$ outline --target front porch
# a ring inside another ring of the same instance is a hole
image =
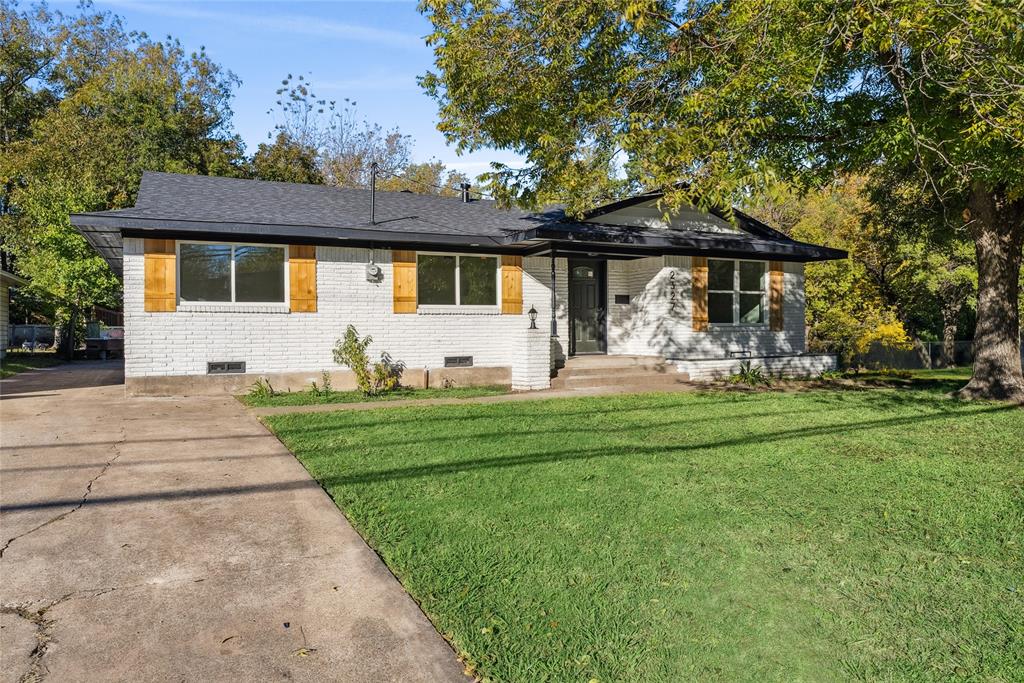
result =
[[[532,278],[546,285],[544,295],[551,303],[536,303],[540,320],[550,316],[554,368],[561,368],[569,357],[592,355],[627,356],[650,356],[668,360],[723,360],[739,356],[766,357],[799,355],[805,352],[803,263],[794,262],[721,260],[726,264],[761,266],[762,270],[754,285],[737,285],[737,292],[718,293],[707,285],[709,258],[667,254],[627,258],[601,254],[558,254],[526,258],[523,265]],[[748,307],[727,322],[715,318],[724,296],[738,311],[741,302]],[[713,318],[708,322],[709,301]],[[530,296],[528,306],[537,301]]]
[[[835,356],[806,353],[804,318],[804,267],[801,262],[731,261],[739,274],[740,263],[763,266],[757,285],[737,285],[737,291],[746,296],[748,289],[759,287],[762,304],[753,322],[745,322],[738,312],[734,323],[696,321],[702,312],[706,320],[708,303],[707,258],[682,255],[660,255],[629,258],[607,254],[554,254],[526,259],[527,269],[537,277],[542,263],[550,273],[551,308],[542,312],[541,318],[550,313],[552,389],[632,385],[639,390],[693,380],[702,381],[726,377],[737,372],[744,360],[772,374],[809,377],[837,368]],[[739,309],[740,293],[733,300]]]

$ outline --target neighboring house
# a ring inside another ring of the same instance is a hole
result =
[[[9,323],[10,311],[10,287],[28,284],[26,280],[3,268],[0,271],[0,341],[0,358],[4,357],[10,341],[10,327]]]
[[[808,374],[835,367],[834,357],[805,354],[804,262],[846,257],[845,252],[795,241],[738,211],[735,224],[711,213],[684,210],[665,222],[655,192],[599,207],[575,221],[559,210],[537,213],[499,210],[492,202],[434,196],[200,176],[145,173],[135,208],[71,215],[71,221],[124,280],[126,385],[132,393],[184,393],[241,388],[264,375],[278,388],[305,386],[323,370],[338,370],[331,349],[350,323],[373,337],[375,353],[384,350],[407,365],[407,383],[438,385],[445,376],[457,384],[506,383],[517,389],[545,388],[567,357],[585,354],[657,356],[696,378],[731,371],[744,356],[773,371]],[[530,329],[530,310],[535,312],[538,329]]]

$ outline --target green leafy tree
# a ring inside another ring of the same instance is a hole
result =
[[[463,150],[489,146],[521,152],[528,162],[524,169],[496,168],[488,178],[501,199],[533,202],[546,197],[564,197],[571,212],[583,210],[590,199],[579,190],[594,167],[615,159],[632,185],[667,188],[666,211],[687,203],[728,206],[749,193],[760,193],[779,176],[813,187],[840,172],[885,170],[907,174],[925,186],[951,215],[959,216],[975,245],[978,277],[975,374],[962,395],[1024,400],[1024,383],[1019,352],[1019,279],[1024,231],[1024,13],[1016,0],[937,4],[930,1],[818,3],[799,0],[696,1],[681,3],[653,0],[617,2],[513,0],[507,3],[424,0],[420,6],[435,27],[428,39],[434,49],[436,68],[421,80],[440,105],[440,129]]]
[[[5,138],[0,170],[6,192],[1,226],[4,246],[16,255],[19,271],[30,278],[31,287],[54,299],[59,324],[68,324],[74,311],[81,311],[94,304],[113,305],[120,296],[118,278],[69,224],[68,213],[118,208],[132,205],[144,169],[191,173],[242,174],[241,143],[230,131],[230,97],[238,80],[202,52],[187,54],[177,42],[156,43],[141,35],[125,33],[116,17],[107,13],[94,13],[85,5],[80,16],[69,17],[40,10],[19,11],[14,5],[3,5],[3,27],[13,27],[0,57],[5,84],[12,73],[22,85],[2,94],[13,101],[38,103],[18,107],[19,116],[4,120]]]
[[[325,181],[319,169],[316,149],[306,146],[288,137],[287,133],[281,131],[272,144],[260,144],[252,160],[252,174],[256,179],[298,183],[321,184]]]
[[[887,273],[877,268],[870,269],[884,297],[901,311],[901,319],[906,320],[910,331],[918,336],[943,339],[942,352],[938,360],[941,365],[948,366],[954,363],[955,341],[965,332],[973,332],[973,317],[977,304],[977,277],[973,244],[961,218],[948,212],[934,194],[910,178],[881,173],[876,175],[867,191],[870,198],[869,220],[874,222],[888,238],[883,242],[895,265]]]
[[[410,163],[397,175],[383,177],[378,184],[378,188],[384,191],[407,191],[422,194],[429,194],[447,197],[455,197],[460,196],[462,183],[469,183],[469,177],[457,171],[447,170],[443,162],[435,160],[430,162],[418,163]]]

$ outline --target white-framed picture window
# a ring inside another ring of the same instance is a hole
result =
[[[755,261],[731,259],[712,259],[708,258],[708,322],[713,325],[763,325],[767,323],[767,263],[763,261]]]
[[[499,257],[486,255],[427,253],[417,253],[417,306],[422,307],[495,307],[499,305],[500,283]]]
[[[283,304],[288,301],[287,246],[264,244],[178,241],[177,248],[179,299],[184,303],[218,303]]]

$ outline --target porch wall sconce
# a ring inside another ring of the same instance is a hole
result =
[[[530,329],[538,329],[536,323],[538,312],[532,305],[528,312],[530,323]]]

